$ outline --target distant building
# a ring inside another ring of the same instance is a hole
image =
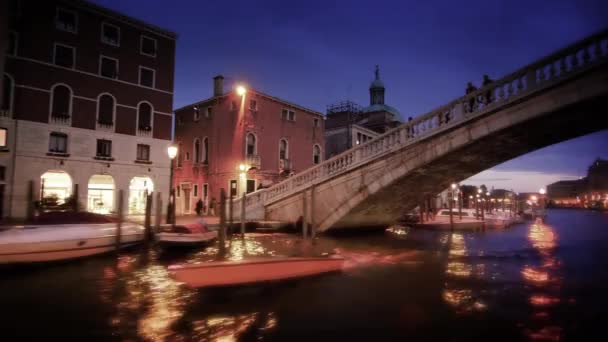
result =
[[[85,210],[103,213],[117,211],[116,190],[125,190],[125,212],[132,214],[144,213],[146,191],[161,191],[168,199],[169,181],[169,162],[166,149],[171,137],[175,42],[177,37],[174,33],[85,1],[77,0],[53,0],[45,1],[21,0],[9,1],[8,39],[3,77],[3,93],[0,111],[0,208],[3,216],[23,218],[31,207],[28,182],[33,181],[33,201],[51,198],[61,203],[73,196],[78,185],[78,200]]]
[[[351,148],[356,145],[364,143],[397,126],[401,123],[401,118],[398,110],[390,106],[385,104],[385,87],[380,78],[378,65],[376,67],[375,74],[375,78],[370,85],[369,89],[370,95],[370,105],[367,107],[362,107],[351,101],[346,101],[328,106],[326,120],[326,129],[325,133],[326,139],[326,157],[329,158]]]
[[[214,197],[219,204],[221,187],[226,189],[227,195],[239,196],[244,192],[252,192],[262,187],[266,187],[295,173],[320,163],[323,159],[324,133],[324,118],[322,114],[314,111],[253,89],[247,89],[245,95],[239,95],[234,91],[224,92],[223,77],[218,75],[214,79],[214,93],[212,97],[196,102],[175,110],[175,141],[178,145],[178,154],[175,164],[176,214],[193,214],[197,200],[202,200],[207,208]]]
[[[597,158],[588,169],[588,173],[586,178],[587,182],[587,186],[583,194],[580,196],[584,206],[589,208],[608,209],[608,160],[604,160]]]
[[[608,160],[598,158],[589,166],[587,176],[578,180],[566,180],[553,183],[547,186],[547,195],[552,205],[559,207],[579,207],[605,209],[608,208]]]
[[[558,207],[576,207],[581,206],[580,196],[585,190],[587,186],[587,179],[571,180],[563,180],[547,185],[547,196],[551,204]]]

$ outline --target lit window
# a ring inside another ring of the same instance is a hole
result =
[[[97,149],[96,156],[99,157],[107,158],[111,157],[112,153],[112,141],[103,139],[98,139],[97,142]]]
[[[7,132],[8,132],[6,128],[0,128],[0,148],[6,148],[7,146]]]
[[[138,144],[137,147],[137,160],[142,161],[149,161],[150,157],[150,146],[148,145],[142,144]]]
[[[60,66],[68,68],[74,68],[75,62],[75,48],[68,46],[56,43],[54,47],[54,64]]]
[[[106,23],[102,23],[102,28],[101,41],[104,43],[114,46],[120,46],[120,31],[119,27]]]
[[[68,32],[75,33],[77,32],[78,22],[78,18],[76,12],[60,8],[58,8],[56,14],[55,25],[57,29]]]
[[[157,48],[156,43],[157,43],[156,39],[150,38],[145,36],[141,36],[141,45],[140,50],[141,54],[143,54],[151,57],[155,57]]]
[[[139,84],[144,86],[153,88],[154,87],[155,79],[155,71],[152,69],[147,68],[143,67],[140,66],[139,71]]]
[[[103,56],[101,56],[100,61],[100,75],[104,77],[112,78],[114,79],[118,77],[118,60],[116,59]]]
[[[67,134],[55,132],[50,133],[49,146],[49,152],[54,153],[67,153],[67,144],[68,138]]]

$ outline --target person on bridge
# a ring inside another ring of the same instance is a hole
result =
[[[465,108],[465,111],[468,112],[472,112],[474,108],[476,101],[475,97],[471,97],[469,100],[468,104],[468,108]],[[473,82],[468,82],[465,90],[465,94],[469,94],[477,90],[477,86],[476,88],[472,83]]]
[[[486,105],[492,102],[493,100],[493,94],[492,90],[488,90],[485,94],[485,103]],[[494,80],[490,79],[488,75],[486,74],[483,75],[482,87],[484,87],[494,82]]]

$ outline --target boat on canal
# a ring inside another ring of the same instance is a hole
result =
[[[474,212],[472,213],[465,210],[462,211],[462,218],[460,218],[460,214],[458,210],[452,210],[452,215],[453,227],[456,230],[475,230],[483,228],[485,222],[477,218],[476,219]],[[450,230],[452,226],[450,222],[450,209],[442,209],[431,219],[427,221],[412,224],[413,227],[418,228],[425,228],[443,230]]]
[[[248,285],[294,279],[341,271],[344,266],[345,259],[338,256],[331,256],[327,257],[300,257],[270,258],[233,261],[208,262],[199,264],[175,265],[169,266],[169,273],[172,278],[193,288],[224,287]]]
[[[100,254],[116,250],[117,230],[117,223],[86,223],[80,224],[36,225],[15,226],[0,232],[0,264],[18,264],[67,260]],[[126,248],[142,242],[144,238],[144,226],[132,223],[124,222],[121,227],[120,242],[119,248]]]
[[[182,225],[167,225],[161,228],[161,232],[156,234],[156,239],[160,246],[167,248],[170,247],[191,247],[202,246],[210,243],[217,239],[218,233],[217,231],[210,231],[206,225],[202,222]]]

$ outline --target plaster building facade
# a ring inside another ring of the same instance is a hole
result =
[[[119,189],[124,191],[124,213],[141,214],[145,204],[145,193],[161,191],[167,201],[169,189],[169,161],[166,151],[171,139],[174,63],[176,34],[85,1],[75,0],[57,0],[49,1],[16,0],[9,13],[8,50],[4,66],[2,110],[0,118],[0,136],[5,142],[0,153],[0,178],[4,181],[3,217],[23,218],[31,205],[30,198],[43,201],[51,197],[60,204],[76,194],[82,209],[102,213],[117,212],[116,197]],[[33,192],[29,190],[29,181],[33,181]]]
[[[320,113],[261,92],[254,89],[247,89],[242,95],[233,90],[224,93],[223,76],[215,76],[214,81],[214,93],[212,97],[191,104],[175,110],[175,142],[178,146],[178,155],[176,159],[174,184],[176,196],[176,214],[192,214],[199,198],[207,209],[213,198],[219,203],[221,187],[226,189],[227,195],[239,196],[244,192],[249,193],[278,181],[321,162],[323,158],[324,134],[324,116]]]

